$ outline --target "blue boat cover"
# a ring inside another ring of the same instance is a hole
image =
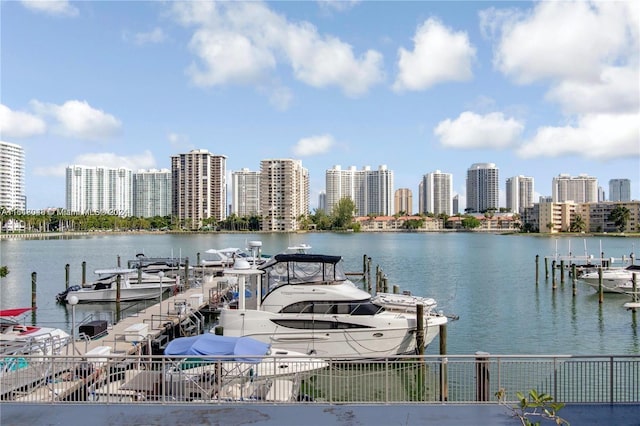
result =
[[[239,337],[221,336],[210,333],[206,333],[201,335],[186,337],[180,337],[173,340],[168,344],[164,351],[165,355],[176,356],[187,356],[191,355],[210,356],[224,356],[224,360],[231,360],[256,363],[260,362],[262,358],[252,358],[249,356],[262,356],[267,355],[270,347],[270,345],[249,337]]]

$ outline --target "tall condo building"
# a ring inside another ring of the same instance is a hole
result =
[[[552,201],[558,203],[571,201],[577,203],[592,203],[598,201],[598,183],[596,178],[582,174],[576,177],[565,174],[561,174],[553,178],[552,183]]]
[[[510,212],[521,214],[525,208],[533,207],[534,182],[534,178],[520,175],[506,179],[506,207],[512,211]]]
[[[396,190],[394,200],[395,209],[394,214],[398,214],[402,212],[406,215],[412,215],[412,202],[413,204],[412,195],[412,191],[407,188],[401,188]]]
[[[326,208],[327,203],[326,198],[326,194],[324,191],[320,191],[319,195],[318,196],[318,210],[321,210],[325,212],[327,211]]]
[[[631,201],[631,183],[629,179],[609,179],[609,201],[627,202]]]
[[[19,145],[7,142],[0,141],[0,208],[5,208],[9,210],[25,211],[26,207],[25,184],[25,157],[23,148]]]
[[[172,206],[171,175],[171,171],[167,169],[151,169],[149,170],[139,170],[133,174],[133,215],[139,217],[170,216],[172,212]]]
[[[250,171],[247,167],[238,171],[233,172],[231,177],[232,181],[232,212],[238,216],[243,217],[261,214],[260,207],[260,171]]]
[[[199,229],[203,224],[203,220],[211,218],[219,221],[226,219],[226,156],[213,154],[205,149],[197,149],[184,154],[180,154],[171,156],[172,189],[172,213],[180,222],[182,226],[191,229]]]
[[[444,173],[439,170],[424,175],[419,185],[420,194],[419,199],[419,213],[425,214],[430,213],[437,215],[444,214],[451,216],[453,212],[452,183],[452,174],[448,173]]]
[[[132,216],[132,170],[125,168],[91,167],[79,165],[73,165],[66,168],[66,209],[71,212],[83,214],[92,213],[100,213],[113,215]]]
[[[488,210],[499,208],[499,170],[494,163],[475,163],[467,170],[466,189],[467,193],[466,198],[466,207],[465,211],[471,213],[482,213]]]
[[[394,193],[393,171],[387,169],[386,165],[382,165],[376,170],[372,170],[368,165],[359,171],[353,166],[346,170],[342,170],[338,164],[332,169],[326,171],[326,189],[327,213],[331,213],[335,205],[343,198],[349,198],[354,202],[356,209],[356,214],[360,216],[366,216],[370,214],[381,215],[389,215],[393,214]]]
[[[260,207],[262,218],[262,231],[298,231],[298,220],[300,216],[307,216],[309,212],[309,177],[308,170],[303,167],[301,160],[285,159],[266,159],[261,161],[260,180]]]

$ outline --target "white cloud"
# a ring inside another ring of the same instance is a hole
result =
[[[414,43],[413,51],[409,51],[403,48],[398,49],[398,66],[399,72],[392,88],[397,91],[410,90],[423,90],[441,82],[452,81],[467,81],[473,77],[472,64],[476,54],[476,49],[470,42],[466,33],[453,31],[434,18],[428,18],[417,30],[413,39]]]
[[[627,17],[628,10],[623,2],[562,2],[539,2],[531,13],[524,15],[512,15],[511,20],[498,16],[494,19],[501,19],[501,36],[496,47],[494,65],[503,73],[524,84],[543,79],[598,79],[602,65],[622,60],[632,53],[637,44],[630,41],[631,18]],[[483,25],[492,25],[493,21],[490,11],[485,11]]]
[[[640,110],[640,83],[638,70],[627,67],[607,67],[602,70],[600,77],[597,81],[564,80],[550,89],[546,96],[548,100],[558,102],[567,113],[627,113]]]
[[[0,104],[0,134],[2,138],[25,138],[37,135],[44,134],[46,130],[46,123],[40,118],[34,115],[25,112],[17,111],[13,111],[5,105]]]
[[[147,169],[156,168],[156,161],[151,151],[145,150],[142,154],[129,156],[120,156],[113,153],[87,153],[76,156],[71,163],[67,163],[44,167],[38,167],[34,169],[34,175],[45,176],[60,177],[65,176],[66,168],[70,165],[80,165],[90,167],[128,168],[135,172],[140,169]]]
[[[190,141],[188,135],[180,134],[174,132],[170,132],[167,136],[172,149],[179,151],[189,151],[195,149],[194,145]]]
[[[361,2],[358,0],[317,0],[318,3],[321,9],[329,11],[343,12],[349,10]]]
[[[503,148],[508,147],[516,143],[524,129],[524,124],[512,118],[505,118],[503,114],[499,112],[495,112],[484,115],[479,115],[468,111],[463,113],[455,120],[448,119],[439,123],[434,130],[434,135],[438,136],[442,145],[446,147],[457,148]]]
[[[336,86],[349,96],[359,96],[364,94],[374,85],[383,80],[382,55],[370,49],[358,56],[354,54],[352,46],[334,37],[321,35],[313,25],[307,22],[291,23],[283,16],[273,12],[262,2],[226,2],[213,4],[208,2],[177,2],[173,8],[176,19],[184,25],[197,27],[189,43],[189,48],[198,60],[187,69],[187,74],[195,85],[206,87],[229,84],[256,85],[264,86],[275,69],[282,64],[290,66],[296,79],[314,87],[322,88]]]
[[[139,45],[151,44],[162,43],[166,38],[166,36],[161,28],[157,27],[152,30],[152,31],[144,33],[145,32],[135,34],[134,39],[134,44]]]
[[[573,155],[590,159],[603,160],[621,158],[640,157],[640,113],[632,114],[593,114],[582,116],[576,126],[552,127],[545,127],[539,128],[534,138],[526,143],[517,151],[522,158],[543,157],[555,157]]]
[[[21,2],[26,8],[34,11],[56,16],[65,16],[74,17],[78,15],[79,13],[78,9],[70,4],[68,0],[22,0]]]
[[[323,135],[318,135],[300,139],[294,147],[293,150],[295,155],[303,157],[306,156],[311,156],[328,152],[335,143],[334,138],[328,134]]]
[[[30,103],[33,109],[40,115],[50,116],[54,118],[57,122],[53,129],[57,133],[63,136],[68,137],[91,140],[96,140],[108,138],[117,134],[120,130],[121,126],[121,122],[113,116],[90,106],[86,101],[70,100],[66,102],[61,106],[42,102],[33,99]]]

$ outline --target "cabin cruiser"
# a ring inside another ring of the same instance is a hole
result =
[[[344,272],[342,257],[338,256],[303,253],[285,253],[276,255],[264,264],[256,267],[237,263],[233,269],[225,270],[225,276],[235,276],[233,291],[238,300],[221,306],[218,324],[211,331],[228,336],[248,336],[260,341],[298,352],[342,359],[352,357],[381,358],[416,353],[416,330],[418,323],[415,306],[418,300],[413,305],[413,313],[408,305],[409,297],[387,303],[381,298],[373,299],[369,293],[356,287]],[[423,307],[424,343],[425,347],[439,334],[439,326],[447,323],[447,317],[435,311],[436,305],[434,301]]]

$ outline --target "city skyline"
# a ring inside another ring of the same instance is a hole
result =
[[[635,2],[318,2],[178,2],[2,2],[3,46],[2,98],[0,106],[0,139],[24,147],[27,208],[34,210],[65,205],[65,168],[71,165],[154,169],[170,168],[170,156],[200,148],[227,158],[228,183],[232,172],[247,168],[256,172],[265,157],[298,159],[309,172],[311,211],[325,187],[325,172],[336,165],[377,168],[383,164],[394,172],[394,189],[409,188],[413,193],[413,209],[417,211],[417,188],[423,176],[436,170],[453,175],[452,196],[459,195],[460,211],[466,208],[466,170],[473,163],[494,163],[500,171],[500,206],[505,207],[505,179],[521,175],[535,178],[535,198],[552,195],[552,179],[560,174],[593,176],[607,192],[610,179],[630,179],[631,199],[640,199],[640,138],[638,50],[639,5]],[[563,33],[569,20],[572,31]]]

